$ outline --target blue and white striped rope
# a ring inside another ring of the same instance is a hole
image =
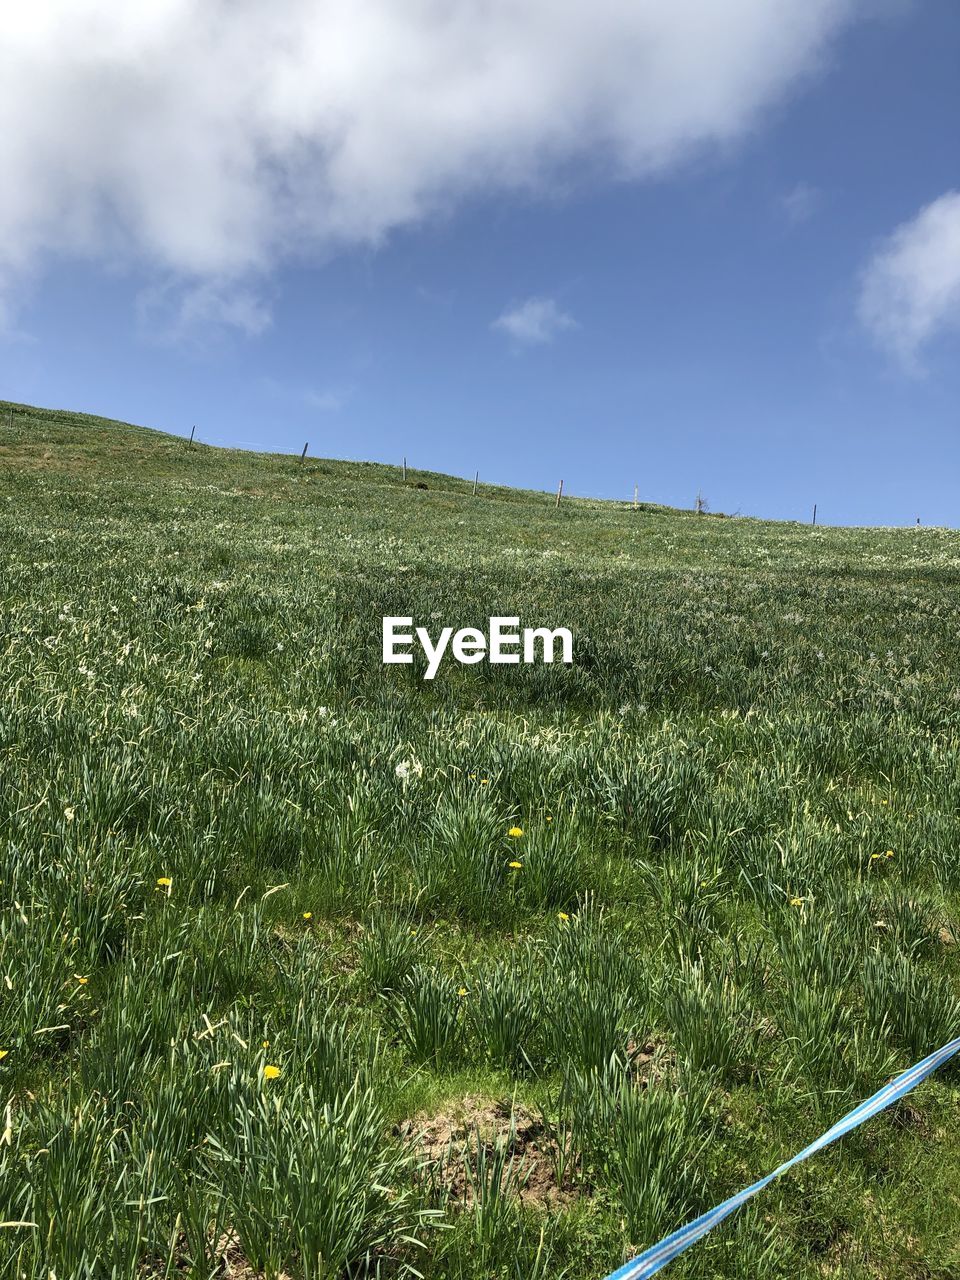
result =
[[[629,1261],[608,1276],[606,1280],[645,1280],[654,1275],[784,1172],[840,1138],[908,1093],[944,1063],[960,1051],[960,1036],[904,1072],[850,1112],[808,1146],[763,1178],[676,1231]]]

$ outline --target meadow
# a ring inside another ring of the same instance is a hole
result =
[[[0,404],[0,1245],[0,1276],[28,1280],[194,1276],[600,1279],[633,1252],[771,1169],[895,1073],[960,1032],[960,533],[931,529],[851,530],[723,517],[493,488],[417,470],[211,449],[157,432],[70,414]],[[719,1277],[949,1280],[960,1276],[960,1073],[948,1067],[904,1102],[787,1176],[665,1272],[678,1280]],[[496,613],[575,632],[573,666],[444,666],[428,684],[421,668],[381,666],[382,615],[481,628]]]

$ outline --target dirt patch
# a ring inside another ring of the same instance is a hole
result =
[[[478,1164],[482,1153],[490,1160],[494,1158],[498,1148],[506,1150],[507,1159],[503,1179],[524,1204],[548,1205],[569,1203],[576,1195],[566,1175],[562,1187],[557,1178],[557,1146],[540,1117],[522,1105],[514,1105],[508,1100],[493,1101],[469,1094],[441,1111],[428,1115],[419,1115],[398,1125],[395,1133],[413,1145],[431,1166],[430,1171],[452,1202],[467,1206],[474,1200]]]
[[[889,1108],[887,1113],[889,1121],[897,1128],[909,1130],[928,1131],[929,1127],[923,1112],[913,1104],[904,1100],[902,1100]]]
[[[263,1273],[252,1267],[244,1255],[236,1236],[226,1233],[217,1244],[218,1269],[216,1275],[224,1280],[262,1280]],[[286,1272],[282,1272],[276,1280],[291,1280]]]
[[[238,1238],[232,1231],[226,1231],[219,1237],[214,1251],[215,1269],[210,1275],[218,1280],[263,1280],[264,1273],[253,1267],[244,1254]],[[190,1265],[187,1261],[188,1247],[186,1238],[181,1235],[178,1239],[178,1246],[172,1274],[184,1276]],[[143,1279],[171,1275],[166,1263],[160,1259],[141,1268]],[[292,1280],[288,1273],[280,1272],[276,1280]]]
[[[652,1040],[647,1040],[641,1043],[631,1040],[627,1046],[627,1055],[631,1073],[643,1085],[654,1084],[670,1075],[676,1066],[676,1059],[665,1043]]]

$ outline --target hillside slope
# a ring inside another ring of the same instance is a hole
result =
[[[6,802],[0,814],[0,1080],[11,1103],[9,1137],[0,1147],[0,1217],[26,1225],[0,1231],[0,1273],[30,1276],[214,1274],[224,1254],[237,1274],[323,1276],[416,1267],[428,1278],[605,1273],[627,1254],[775,1166],[891,1074],[960,1032],[960,601],[960,534],[941,530],[839,530],[688,513],[493,488],[396,468],[219,450],[96,418],[0,405],[0,780]],[[689,1277],[945,1277],[960,1274],[958,1077],[948,1069],[903,1105],[766,1192],[760,1207],[703,1242],[669,1274]],[[382,667],[379,620],[409,614],[433,632],[506,615],[574,631],[572,666],[440,666]],[[512,1141],[530,1178],[519,1198],[475,1190]]]

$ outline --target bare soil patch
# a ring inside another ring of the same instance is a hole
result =
[[[561,1188],[557,1180],[555,1158],[558,1149],[541,1118],[521,1104],[514,1105],[508,1100],[491,1100],[468,1094],[436,1113],[416,1116],[397,1126],[396,1134],[414,1145],[436,1171],[438,1179],[452,1200],[466,1206],[472,1203],[474,1196],[472,1183],[479,1148],[492,1156],[498,1143],[505,1143],[512,1160],[508,1175],[512,1190],[522,1203],[546,1206],[569,1203],[577,1194],[567,1181]]]

